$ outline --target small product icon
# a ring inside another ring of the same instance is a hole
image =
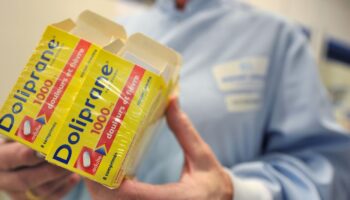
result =
[[[98,153],[87,147],[83,147],[75,163],[74,167],[81,170],[93,175],[95,174],[102,160],[103,157],[104,156],[99,153]]]
[[[16,135],[22,138],[27,141],[32,143],[34,142],[42,127],[42,124],[36,121],[30,117],[29,116],[25,116],[17,130]]]

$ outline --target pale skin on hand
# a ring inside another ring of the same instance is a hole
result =
[[[92,199],[97,200],[154,200],[217,200],[231,200],[233,196],[233,184],[229,176],[216,158],[209,145],[204,142],[187,117],[180,109],[177,99],[173,98],[167,110],[167,122],[170,128],[176,137],[182,148],[185,156],[185,162],[180,180],[176,183],[160,185],[154,185],[140,182],[136,180],[126,179],[117,190],[110,190],[99,184],[88,180],[85,180]]]
[[[36,196],[42,199],[51,199],[55,200],[62,199],[79,181],[79,176],[72,174],[65,170],[47,163],[43,158],[39,158],[34,151],[16,142],[6,142],[2,140],[0,144],[0,190],[5,192],[14,200],[27,200],[28,198],[26,194],[29,190]]]

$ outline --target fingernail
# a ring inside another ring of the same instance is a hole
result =
[[[35,153],[35,157],[36,155],[37,157],[42,159],[46,157],[42,154],[38,152],[33,152]]]
[[[5,136],[1,135],[0,136],[0,143],[8,143],[13,141],[9,138]]]

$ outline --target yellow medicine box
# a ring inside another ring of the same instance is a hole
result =
[[[125,175],[132,175],[141,159],[148,142],[154,133],[164,111],[169,95],[174,91],[178,78],[180,59],[176,52],[163,46],[142,34],[137,33],[127,38],[123,27],[89,11],[84,11],[75,22],[68,20],[49,26],[44,33],[39,44],[22,73],[0,112],[0,133],[14,140],[18,141],[43,154],[48,162],[55,164],[112,188],[118,187]]]

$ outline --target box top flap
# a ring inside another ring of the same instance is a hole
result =
[[[104,50],[108,51],[113,54],[117,55],[118,53],[124,45],[124,42],[120,39],[116,39],[116,40],[112,42],[103,48]]]
[[[135,63],[159,75],[163,76],[166,82],[168,82],[175,78],[175,74],[178,72],[181,61],[179,55],[173,50],[160,44],[152,39],[140,33],[137,33],[130,36],[126,42],[125,45],[118,54],[125,59]]]
[[[64,20],[60,22],[53,24],[51,25],[57,28],[61,29],[65,31],[70,32],[76,25],[71,19],[68,19]]]
[[[171,49],[162,45],[154,40],[140,33],[133,34],[128,39],[124,28],[120,25],[88,10],[81,13],[75,23],[70,19],[54,24],[52,25],[54,26],[91,42],[102,47],[106,50],[123,58],[143,67],[148,70],[163,77],[167,83],[170,81],[176,82],[175,78],[176,78],[179,71],[179,67],[181,63],[181,58],[178,53]]]
[[[75,22],[69,19],[52,25],[64,30],[87,40],[98,45],[103,47],[108,45],[114,41],[119,39],[120,40],[125,41],[127,37],[124,28],[120,25],[106,18],[99,15],[88,10],[85,10],[80,14]]]

